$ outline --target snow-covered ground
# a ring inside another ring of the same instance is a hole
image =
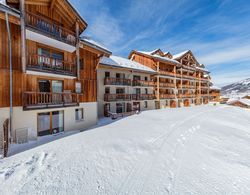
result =
[[[209,105],[186,108],[154,110],[145,112],[122,119],[110,124],[99,127],[83,132],[71,135],[12,156],[6,159],[0,160],[0,194],[134,194],[250,194],[250,110],[224,105],[215,106]]]

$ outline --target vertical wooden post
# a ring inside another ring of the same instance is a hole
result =
[[[160,101],[160,82],[159,84],[160,81],[159,76],[158,74],[157,77],[157,101],[161,102]],[[157,62],[157,73],[159,74],[159,62]]]
[[[76,57],[77,73],[77,79],[80,80],[80,44],[79,29],[79,24],[77,20],[76,25]]]
[[[25,73],[26,71],[26,38],[25,21],[25,0],[20,0],[20,17],[21,33],[21,58],[22,72]]]

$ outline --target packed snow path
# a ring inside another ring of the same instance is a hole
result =
[[[250,194],[250,110],[226,106],[199,106],[190,108],[167,109],[148,111],[120,120],[108,125],[100,127],[64,138],[18,154],[0,161],[0,194],[133,194]]]

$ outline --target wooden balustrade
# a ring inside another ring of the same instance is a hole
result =
[[[76,45],[76,39],[75,34],[74,32],[59,25],[58,24],[58,23],[54,21],[44,17],[43,16],[34,14],[35,13],[26,12],[26,26],[31,28],[53,38],[71,45]]]
[[[27,60],[27,69],[34,70],[36,70],[48,72],[59,74],[67,75],[72,76],[76,76],[76,64],[62,60],[61,60],[54,58],[41,55],[39,55],[33,54],[35,55],[29,54]]]
[[[132,94],[132,100],[151,100],[155,99],[155,95],[153,94]]]
[[[122,85],[129,86],[131,85],[131,81],[130,79],[120,78],[113,78],[108,77],[104,78],[104,85]]]
[[[148,87],[152,87],[156,84],[152,81],[138,80],[133,80],[133,86],[141,86]]]
[[[159,97],[160,95],[160,99],[170,99],[175,98],[175,95],[173,94],[160,94]]]
[[[151,100],[155,99],[155,95],[153,94],[104,94],[104,101],[110,102],[113,101],[123,101],[140,100]]]
[[[130,101],[131,99],[131,95],[129,94],[104,94],[104,101],[110,102],[111,101]]]
[[[79,94],[73,93],[62,93],[42,92],[24,92],[23,95],[23,105],[24,109],[37,109],[41,108],[60,107],[71,106],[75,106],[79,104]]]
[[[165,88],[163,87],[170,88],[175,88],[175,84],[173,83],[165,83],[161,82],[160,81],[159,86]]]

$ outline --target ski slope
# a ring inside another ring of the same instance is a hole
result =
[[[109,124],[63,138],[24,152],[15,155],[0,161],[0,194],[109,194],[220,194],[250,194],[250,110],[235,107],[207,105],[187,108],[153,110],[119,120]]]

